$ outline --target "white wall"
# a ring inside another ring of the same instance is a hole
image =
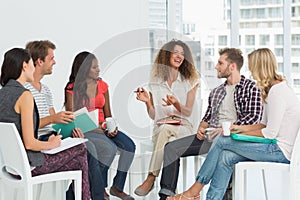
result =
[[[55,107],[57,110],[61,109],[63,102],[63,88],[67,81],[73,59],[77,53],[84,50],[93,51],[114,36],[122,34],[125,32],[147,27],[148,19],[147,0],[141,0],[120,1],[112,0],[67,1],[55,0],[48,1],[34,0],[25,1],[18,0],[0,0],[0,20],[1,24],[0,39],[0,63],[2,64],[4,52],[13,47],[24,47],[27,42],[31,40],[49,39],[56,44],[57,48],[55,52],[55,56],[57,63],[54,67],[53,74],[47,77],[43,80],[50,88],[53,92],[55,101]],[[114,49],[105,49],[109,52]],[[101,63],[101,54],[99,58]]]

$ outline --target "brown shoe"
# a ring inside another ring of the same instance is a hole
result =
[[[153,189],[154,185],[154,182],[153,184],[149,190],[145,190],[140,187],[143,185],[138,186],[135,190],[134,193],[139,196],[145,196]]]
[[[135,189],[134,193],[139,196],[145,196],[153,189],[156,177],[157,176],[155,176],[151,173],[149,173],[145,181],[139,186]]]
[[[123,200],[133,200],[135,199],[131,196],[127,194],[122,191],[118,190],[116,187],[112,186],[110,189],[110,194],[119,198]]]

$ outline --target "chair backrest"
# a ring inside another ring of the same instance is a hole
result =
[[[5,177],[10,178],[12,177],[11,174],[18,175],[21,177],[21,181],[27,181],[31,176],[30,166],[24,146],[18,131],[13,123],[4,123],[0,122],[0,130],[2,138],[1,137],[0,144],[0,155],[2,162],[1,164],[0,162],[0,177],[5,179]]]
[[[299,190],[300,186],[300,128],[297,134],[293,149],[290,165],[290,187],[291,191],[290,195],[292,195],[292,198],[290,199],[300,199],[300,194]]]

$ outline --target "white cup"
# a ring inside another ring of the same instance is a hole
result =
[[[231,122],[227,121],[226,122],[222,122],[223,135],[226,136],[230,136],[230,130]]]
[[[116,128],[117,124],[116,125],[116,120],[114,119],[115,118],[109,117],[105,119],[107,121],[103,122],[103,125],[106,124],[106,126],[108,133],[114,132]]]
[[[215,134],[213,137],[211,133],[216,129],[214,128],[206,128],[206,130],[205,135],[208,142],[212,142],[215,136]]]

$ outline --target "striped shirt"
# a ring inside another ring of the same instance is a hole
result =
[[[31,92],[33,96],[37,106],[40,118],[42,118],[50,115],[50,107],[51,109],[54,105],[53,102],[53,98],[52,94],[50,90],[45,84],[41,83],[41,90],[39,91],[33,86],[29,83],[25,83],[25,88],[29,89]],[[38,136],[44,135],[53,130],[52,126],[50,125],[48,125],[38,129]]]
[[[240,125],[246,125],[259,123],[261,119],[263,108],[262,109],[261,92],[256,86],[254,81],[247,79],[242,75],[240,82],[235,86],[234,97],[234,102],[237,114],[237,119],[233,124]],[[208,107],[206,111],[205,115],[202,120],[208,123],[212,127],[219,127],[219,112],[220,106],[223,100],[226,95],[226,90],[227,80],[225,83],[212,90],[209,96],[208,103]]]

